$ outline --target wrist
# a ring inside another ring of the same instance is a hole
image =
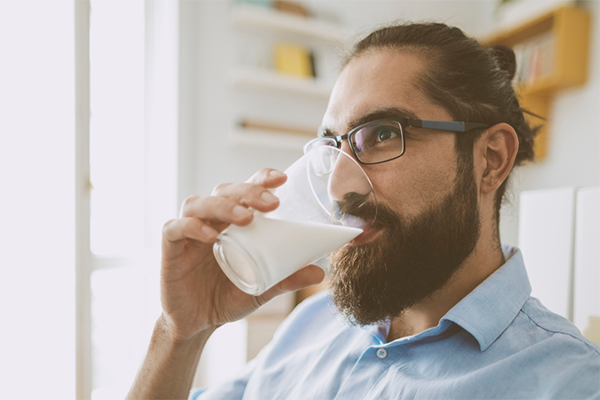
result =
[[[177,337],[172,330],[165,315],[161,315],[156,322],[145,360],[127,397],[129,399],[186,399],[191,388],[197,365],[206,342],[215,329],[204,330],[184,339]]]
[[[168,342],[171,347],[176,348],[184,347],[185,348],[193,347],[196,345],[204,346],[203,345],[218,327],[219,326],[209,327],[205,329],[189,335],[183,335],[175,328],[166,315],[162,313],[157,320],[155,326],[155,336],[161,338],[163,342]]]

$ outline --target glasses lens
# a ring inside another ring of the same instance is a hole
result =
[[[383,162],[400,156],[403,152],[403,146],[402,129],[400,123],[393,121],[376,121],[366,125],[354,133],[352,137],[352,144],[359,160],[366,163]]]
[[[336,147],[337,149],[337,143],[335,139],[331,137],[322,137],[320,138],[316,138],[306,143],[303,149],[304,154],[305,154],[314,149],[320,147],[324,146],[331,147]]]
[[[309,162],[312,170],[316,176],[322,177],[330,174],[333,170],[337,161],[339,153],[338,151],[332,151],[332,147],[337,150],[336,146],[323,145],[312,147],[310,151],[312,155]]]

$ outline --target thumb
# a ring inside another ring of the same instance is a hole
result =
[[[261,295],[257,297],[259,304],[263,304],[267,302],[278,295],[288,292],[302,289],[322,282],[325,276],[324,270],[316,265],[311,264],[296,272],[265,292]]]

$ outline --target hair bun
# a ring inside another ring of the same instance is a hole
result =
[[[515,75],[516,71],[516,60],[514,51],[510,48],[506,46],[502,45],[493,45],[488,48],[493,58],[497,61],[499,68],[505,71],[508,75],[509,81],[512,81]]]

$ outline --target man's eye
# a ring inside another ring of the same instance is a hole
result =
[[[382,128],[384,129],[379,129],[376,133],[376,142],[383,142],[394,138],[398,136],[398,134],[395,130],[388,128]]]

